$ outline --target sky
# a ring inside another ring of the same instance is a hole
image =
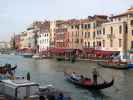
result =
[[[14,33],[18,34],[21,32],[26,30],[26,29],[33,21],[40,20],[42,21],[47,19],[48,20],[62,19],[81,18],[85,18],[88,16],[98,14],[104,14],[109,15],[113,14],[115,15],[126,11],[129,7],[133,6],[133,0],[0,0],[0,41],[9,41],[11,37]]]

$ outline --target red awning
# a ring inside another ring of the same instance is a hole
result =
[[[61,48],[53,48],[49,49],[49,52],[54,53],[64,53],[65,51],[65,49]]]
[[[111,56],[115,53],[120,51],[106,51],[100,50],[96,50],[95,49],[94,54],[96,54],[96,56]]]

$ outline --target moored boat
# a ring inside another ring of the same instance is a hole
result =
[[[32,56],[32,58],[37,59],[41,59],[40,55],[38,54],[36,54]]]
[[[89,81],[87,84],[81,81],[82,80],[78,80],[75,78],[71,76],[73,75],[66,73],[65,72],[65,76],[64,76],[66,80],[72,83],[73,83],[73,84],[86,89],[93,90],[99,90],[111,87],[114,83],[114,79],[113,79],[109,82],[104,81],[103,83],[94,84],[92,80],[89,80]],[[86,78],[84,78],[86,80],[87,79],[88,82],[88,79]]]
[[[117,63],[111,62],[110,64],[107,60],[106,62],[104,61],[102,62],[97,62],[97,64],[105,68],[109,68],[118,69],[125,70],[123,69],[128,69],[128,65],[125,63]]]
[[[26,58],[32,58],[33,54],[31,53],[23,53],[22,56]]]

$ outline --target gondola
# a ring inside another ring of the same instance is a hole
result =
[[[71,83],[73,83],[73,84],[82,88],[84,88],[90,90],[99,90],[111,87],[111,85],[112,87],[114,83],[114,79],[113,79],[109,82],[104,81],[103,83],[94,84],[94,83],[87,85],[83,83],[79,80],[76,79],[71,76],[71,74],[65,73],[64,75],[65,79]],[[91,81],[92,81],[92,80],[91,79]]]
[[[123,70],[128,69],[128,68],[127,64],[120,64],[122,63],[118,64],[105,62],[104,61],[102,62],[97,62],[98,65],[103,67],[106,68],[118,69]]]

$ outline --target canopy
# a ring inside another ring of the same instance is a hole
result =
[[[93,52],[97,55],[95,56],[111,56],[115,53],[120,51],[106,51],[100,50],[96,50]]]
[[[53,48],[49,49],[49,52],[54,53],[64,53],[65,51],[65,49],[63,48]]]

